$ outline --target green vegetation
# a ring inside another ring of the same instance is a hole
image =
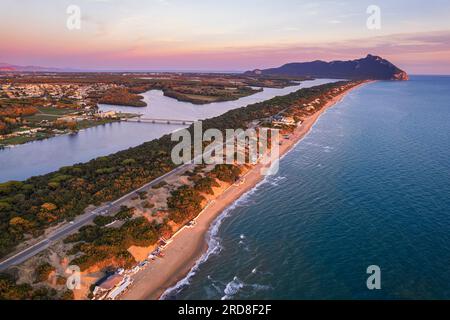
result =
[[[172,192],[170,196],[167,201],[169,210],[169,219],[177,223],[182,223],[192,219],[200,212],[201,208],[201,203],[204,199],[200,192],[189,186],[181,186],[181,187]]]
[[[127,220],[131,218],[132,218],[135,208],[129,208],[126,206],[122,206],[119,212],[115,215],[115,219],[120,220]]]
[[[81,214],[90,205],[98,205],[118,198],[140,187],[146,183],[175,168],[171,158],[171,149],[178,143],[171,141],[170,136],[167,135],[159,139],[104,157],[97,158],[86,163],[73,165],[45,175],[30,178],[22,182],[13,181],[0,184],[0,255],[3,256],[12,250],[19,241],[23,240],[26,234],[37,236],[50,226]],[[300,90],[282,97],[276,97],[267,101],[232,110],[223,115],[203,121],[203,130],[217,128],[223,131],[230,129],[245,128],[250,121],[266,118],[283,111],[285,114],[314,112],[305,110],[302,105],[326,94],[330,90],[348,82],[339,82]],[[179,196],[180,201],[172,197],[170,201],[170,216],[174,221],[179,222],[195,215],[199,208],[199,202],[202,198],[198,190],[189,187],[177,191],[172,195]],[[234,182],[239,174],[237,169],[225,166],[220,166],[212,171],[212,177],[229,182]],[[153,226],[151,230],[157,231],[162,226]],[[44,206],[48,203],[54,204],[54,207]],[[128,165],[123,165],[125,160]],[[193,131],[193,125],[189,130]]]
[[[54,270],[55,272],[55,268],[48,263],[44,263],[40,265],[39,265],[36,270],[35,273],[35,282],[38,282],[36,283],[47,281],[50,275]]]
[[[141,200],[145,200],[147,197],[147,192],[145,191],[141,191],[137,192],[138,195]]]
[[[219,164],[221,165],[216,165],[214,169],[211,171],[211,175],[216,178],[223,181],[227,182],[231,184],[237,181],[238,180],[241,173],[241,171],[239,167],[227,164]]]
[[[71,114],[80,110],[77,108],[59,108],[51,107],[37,106],[36,109],[40,112],[38,113],[49,115],[57,116],[61,116]]]
[[[109,224],[115,221],[120,220],[128,220],[133,217],[134,209],[123,206],[122,206],[119,212],[113,216],[99,216],[95,217],[93,221],[96,225],[101,227]]]
[[[30,284],[16,284],[15,280],[12,276],[5,274],[0,274],[0,300],[17,300],[32,299],[32,292],[33,290]]]
[[[126,88],[113,88],[108,90],[99,101],[99,103],[115,105],[119,105],[139,107],[146,107],[147,105],[143,100],[142,102],[143,97],[137,94],[132,92]]]
[[[68,290],[64,291],[61,295],[58,296],[58,291],[52,288],[45,286],[40,286],[34,289],[30,284],[16,284],[16,280],[13,275],[5,274],[0,274],[0,300],[66,300],[73,299],[73,292]]]
[[[93,222],[98,226],[105,226],[111,223],[116,220],[113,216],[98,216],[94,218]]]
[[[0,99],[0,134],[8,134],[16,130],[21,126],[23,121],[23,117],[30,116],[35,114],[39,111],[34,107],[34,100],[28,99]]]
[[[70,132],[75,132],[82,129],[111,122],[117,120],[111,119],[95,119],[79,121],[69,121],[61,118],[65,116],[81,114],[80,107],[75,101],[64,99],[57,101],[49,100],[42,98],[32,98],[8,99],[0,99],[0,135],[6,135],[0,138],[0,144],[5,146],[23,144],[28,142],[41,140],[53,137],[58,134],[63,130],[67,133]]]
[[[94,265],[100,263],[107,261],[114,261],[116,265],[124,267],[129,267],[136,262],[127,250],[131,245],[142,246],[148,246],[157,242],[159,235],[167,226],[163,224],[158,224],[155,222],[150,222],[144,217],[138,218],[126,221],[120,228],[108,228],[96,226],[86,226],[81,228],[78,233],[72,235],[65,239],[65,243],[73,243],[77,242],[69,252],[69,254],[81,254],[70,263],[80,266],[81,270],[85,270]]]
[[[195,182],[194,189],[199,192],[212,195],[214,194],[213,189],[213,187],[218,187],[220,186],[214,178],[210,177],[202,177]]]
[[[165,96],[171,97],[181,101],[185,101],[197,104],[205,104],[215,102],[235,100],[262,91],[262,89],[253,89],[247,86],[228,87],[224,85],[194,85],[190,85],[176,86],[172,86],[163,90]]]
[[[141,204],[143,208],[148,209],[154,208],[155,206],[154,204],[149,202],[150,201],[145,200],[147,201],[143,201]]]
[[[17,145],[27,143],[33,141],[43,140],[51,137],[54,135],[43,132],[38,132],[36,135],[32,136],[19,136],[7,138],[0,141],[1,144],[6,145]]]
[[[62,293],[64,294],[62,294],[60,299],[63,300],[73,300],[75,299],[73,291],[69,290],[67,290]]]
[[[170,141],[169,135],[164,137],[112,155],[95,159],[87,163],[62,168],[56,172],[42,176],[34,177],[22,182],[12,181],[0,184],[0,254],[4,255],[28,234],[35,236],[42,234],[46,227],[81,214],[89,204],[97,205],[115,199],[140,187],[149,181],[175,168],[170,158],[170,152],[176,142]],[[127,250],[131,245],[148,246],[156,243],[160,236],[172,232],[169,221],[181,224],[186,223],[199,214],[205,199],[202,194],[212,194],[212,188],[218,185],[217,180],[233,183],[239,178],[240,168],[233,165],[218,165],[205,175],[199,169],[205,167],[201,165],[187,174],[192,182],[192,186],[184,185],[173,191],[168,199],[169,217],[161,222],[149,221],[143,217],[132,219],[134,208],[123,207],[113,218],[100,217],[95,220],[96,225],[85,226],[77,233],[66,238],[64,242],[74,244],[67,254],[76,256],[70,263],[78,265],[84,270],[96,265],[101,268],[110,265],[128,267],[136,262]],[[316,105],[315,110],[305,108],[306,104],[318,98],[324,101],[330,95],[329,90],[341,86],[343,82],[300,90],[283,97],[278,97],[243,108],[232,110],[223,115],[203,122],[203,129],[216,128],[223,130],[230,128],[245,128],[250,121],[265,119],[280,113],[300,119],[318,110],[323,105]],[[0,299],[73,299],[73,293],[67,290],[58,296],[55,290],[42,287],[34,289],[28,284],[16,284],[12,277],[1,275],[0,280]],[[37,268],[36,279],[48,278],[50,266],[44,265]],[[125,221],[120,228],[104,227],[107,223],[116,219]],[[147,194],[141,193],[138,197],[147,198]],[[161,182],[160,188],[166,184]]]
[[[152,189],[158,189],[163,187],[167,185],[167,182],[163,181],[153,186]]]

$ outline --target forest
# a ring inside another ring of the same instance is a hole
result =
[[[126,88],[112,88],[105,92],[105,94],[99,99],[98,103],[116,105],[130,106],[139,107],[146,107],[148,103],[142,101],[143,97],[137,94]]]

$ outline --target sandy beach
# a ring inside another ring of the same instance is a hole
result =
[[[193,228],[185,228],[178,232],[171,242],[164,251],[165,257],[156,259],[155,261],[150,262],[147,268],[141,271],[133,277],[134,283],[129,289],[121,298],[123,300],[147,300],[158,299],[168,288],[173,287],[176,283],[184,278],[195,264],[208,249],[206,239],[208,231],[213,221],[227,208],[264,178],[261,174],[262,164],[257,164],[246,174],[244,182],[238,186],[232,185],[216,198],[196,219],[197,223]],[[279,149],[281,157],[290,150],[307,134],[322,114],[329,108],[343,99],[346,94],[369,82],[365,82],[357,86],[340,94],[328,102],[323,108],[304,120],[302,124],[298,126],[290,136],[289,140],[283,139]]]

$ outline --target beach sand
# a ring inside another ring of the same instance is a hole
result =
[[[196,219],[197,223],[193,228],[184,228],[178,233],[164,251],[165,257],[150,262],[146,269],[141,271],[133,277],[134,283],[129,289],[121,298],[121,300],[151,300],[158,299],[167,289],[172,287],[185,277],[195,264],[208,249],[206,238],[209,229],[212,223],[225,209],[231,205],[244,194],[251,189],[265,177],[261,175],[262,164],[255,165],[246,175],[244,183],[238,186],[232,185],[224,192],[217,197]],[[281,139],[282,143],[279,147],[280,157],[286,153],[306,135],[321,115],[329,108],[341,100],[347,93],[369,82],[365,82],[346,91],[327,102],[325,106],[314,114],[305,119],[303,123],[291,134],[289,140]]]

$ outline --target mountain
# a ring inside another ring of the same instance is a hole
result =
[[[360,79],[387,80],[409,80],[408,74],[404,71],[400,69],[390,62],[380,57],[369,54],[365,58],[347,61],[337,61],[327,62],[318,60],[313,62],[293,63],[286,64],[278,68],[274,68],[262,70],[256,70],[245,72],[249,75],[273,75],[296,76],[307,76],[315,78]]]
[[[57,68],[53,68],[36,66],[22,66],[14,65],[6,63],[0,63],[0,72],[60,72],[65,71]]]

